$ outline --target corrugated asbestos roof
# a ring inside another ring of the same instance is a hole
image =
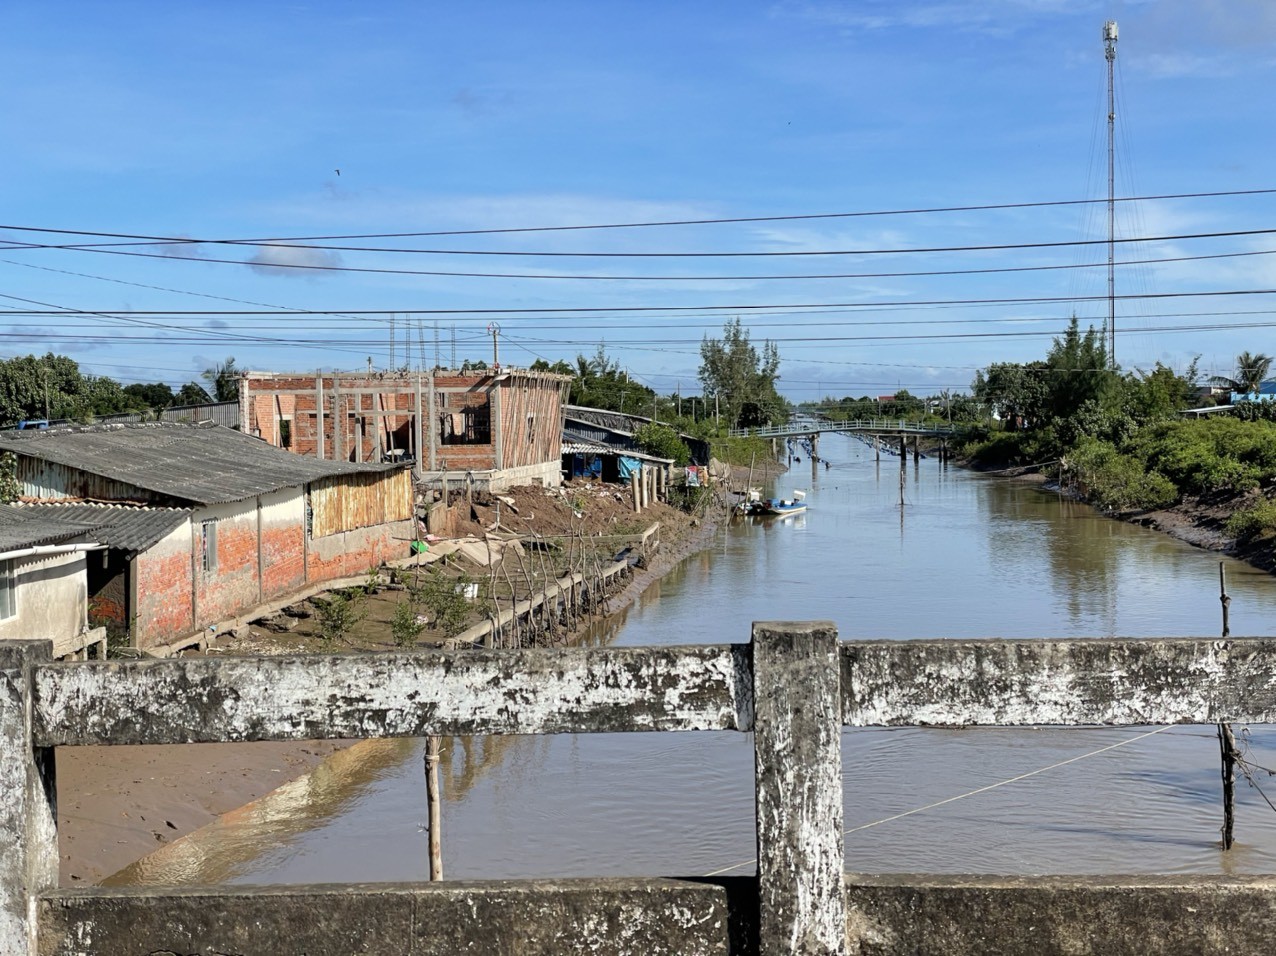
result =
[[[335,475],[387,471],[402,466],[381,464],[337,462],[295,455],[237,431],[209,423],[193,424],[153,422],[138,424],[115,424],[0,433],[0,451],[11,451],[143,488],[154,493],[197,504],[234,502]]]
[[[58,543],[91,535],[96,541],[96,525],[73,519],[68,516],[58,517],[49,514],[31,513],[27,509],[9,505],[0,505],[0,551],[13,551],[32,546]]]
[[[51,517],[58,517],[90,525],[94,528],[93,539],[110,547],[131,552],[143,551],[155,544],[184,522],[191,513],[190,509],[137,507],[121,505],[93,504],[24,504],[10,510]]]

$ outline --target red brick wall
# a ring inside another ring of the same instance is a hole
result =
[[[383,561],[409,556],[412,521],[404,521],[311,539],[308,563],[308,580],[312,583],[363,575],[373,566],[377,566]]]
[[[134,630],[138,646],[144,648],[169,642],[192,631],[191,534],[189,525],[184,525],[135,559],[138,605]]]
[[[208,507],[197,510],[192,517],[198,536],[202,531],[203,521],[217,519],[217,566],[215,572],[204,572],[201,558],[196,565],[199,589],[197,603],[200,626],[218,623],[257,603],[259,599],[257,568],[258,560],[256,498],[246,502]],[[197,541],[195,552],[198,559],[202,553]]]
[[[264,496],[261,500],[262,562],[262,589],[264,597],[271,597],[297,589],[305,583],[304,536],[304,496],[299,489],[288,489],[282,492]]]

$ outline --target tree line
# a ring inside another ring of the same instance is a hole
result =
[[[66,420],[86,422],[103,415],[157,411],[170,407],[233,400],[238,397],[236,368],[232,357],[201,373],[208,389],[193,380],[176,390],[164,383],[139,383],[124,385],[109,377],[83,373],[75,359],[50,352],[41,357],[30,355],[0,360],[0,427],[9,427],[25,420]]]

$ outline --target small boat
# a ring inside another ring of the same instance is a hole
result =
[[[780,516],[796,514],[804,512],[808,508],[804,500],[779,499],[768,499],[754,503],[753,510],[749,513],[761,516]]]

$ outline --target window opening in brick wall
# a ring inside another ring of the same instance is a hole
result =
[[[0,619],[7,619],[15,617],[17,613],[16,575],[15,564],[13,560],[0,561]]]
[[[491,423],[490,400],[485,397],[480,405],[445,408],[439,416],[440,426],[439,432],[441,443],[447,445],[470,444],[491,444]]]
[[[292,447],[292,418],[281,418],[279,422],[279,431],[280,447],[287,449]]]
[[[206,520],[201,523],[201,558],[202,570],[207,573],[217,572],[217,524],[215,520]]]

